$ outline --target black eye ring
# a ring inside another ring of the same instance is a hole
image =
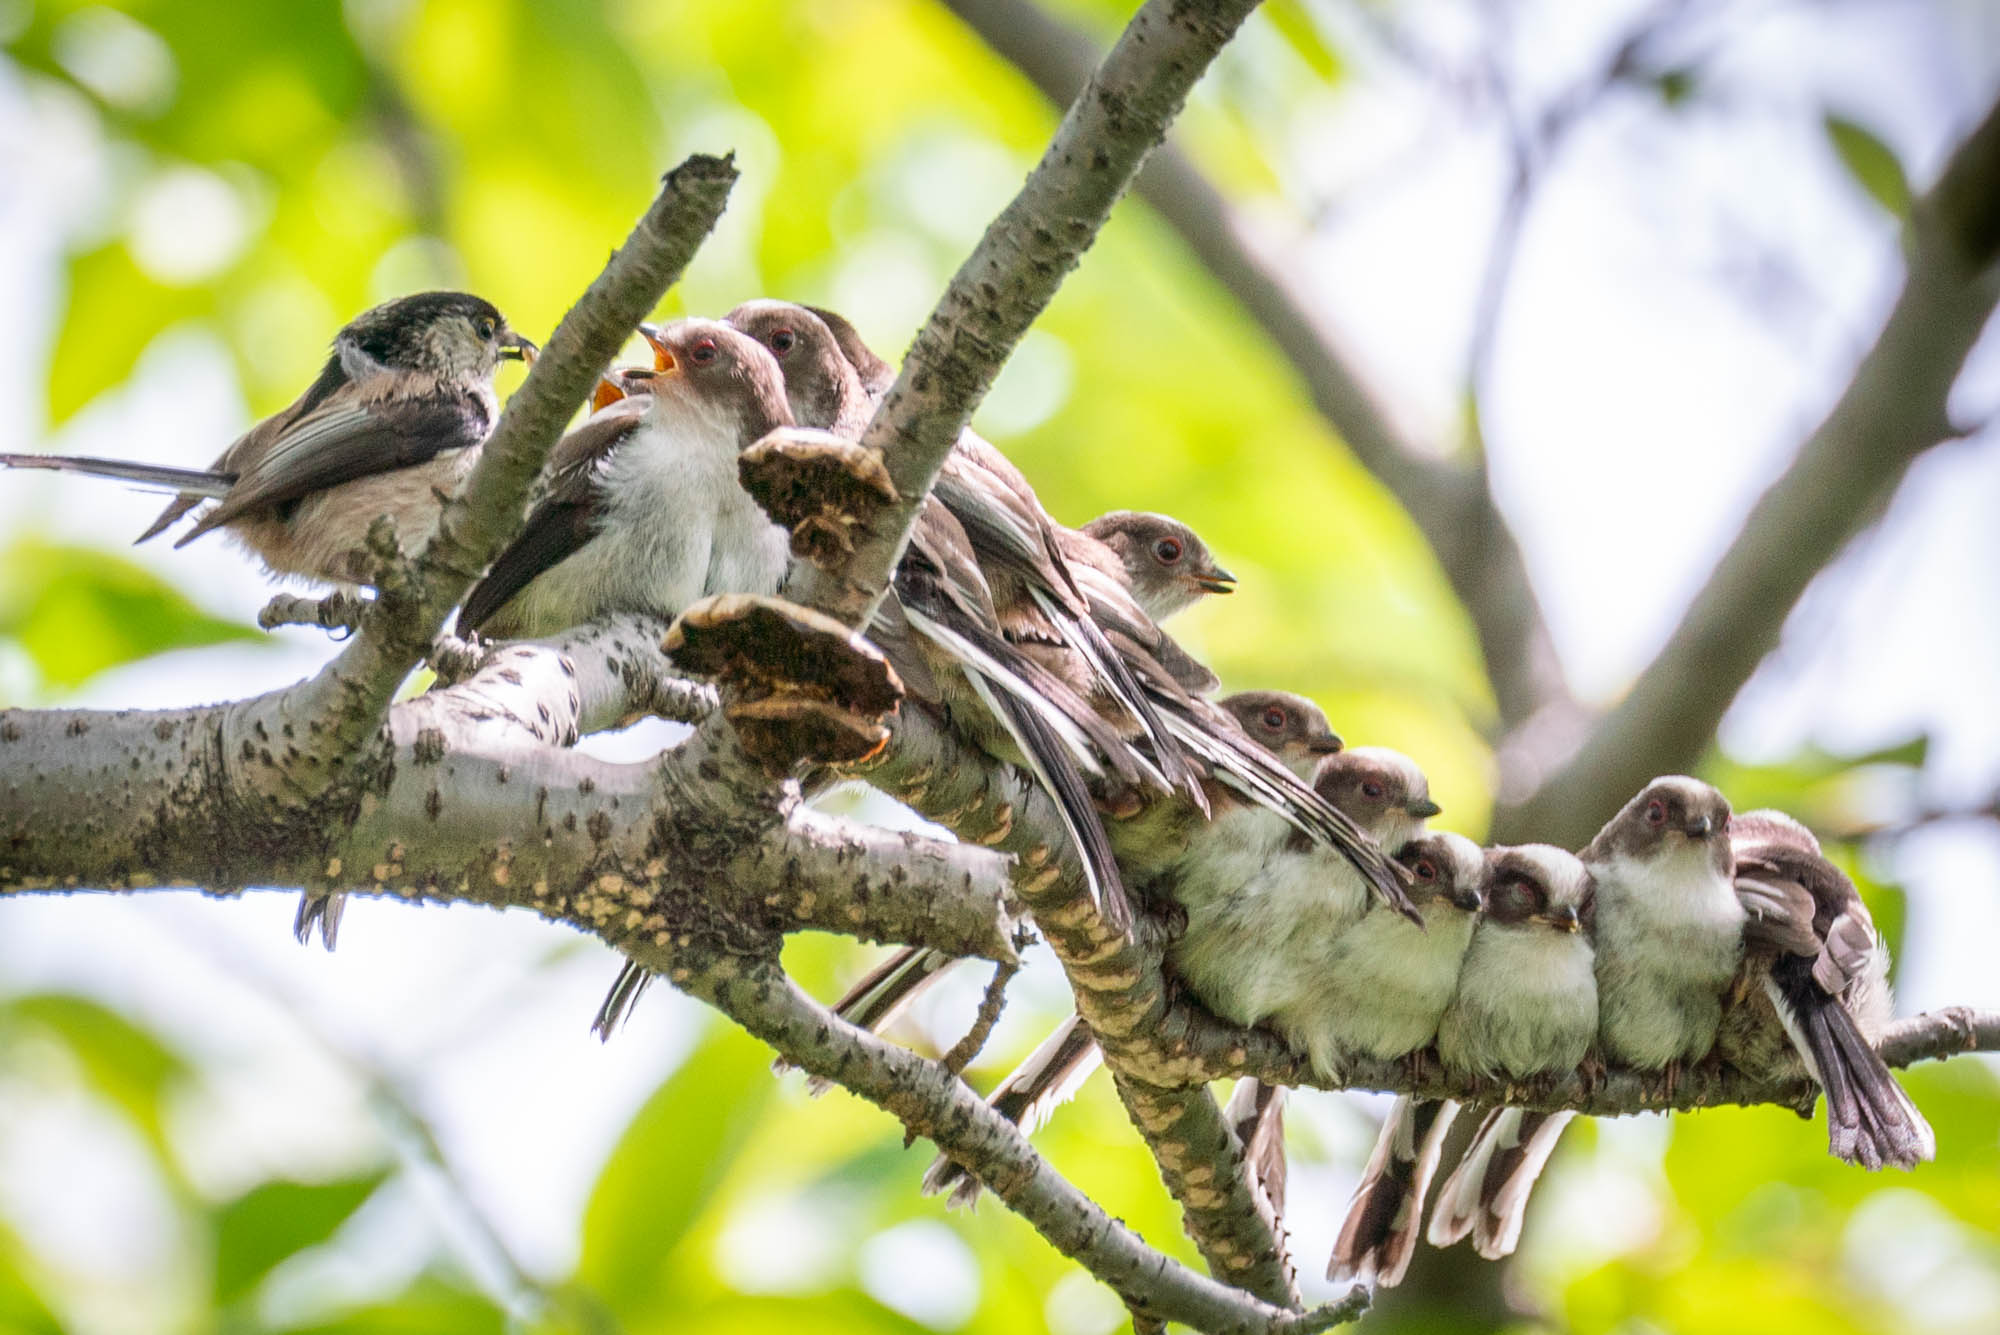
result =
[[[476,331],[481,340],[491,340],[497,331],[497,327],[494,321],[483,317],[476,326]]]
[[[792,350],[796,344],[797,338],[795,332],[788,328],[783,328],[773,332],[768,341],[768,345],[776,354],[783,355]]]

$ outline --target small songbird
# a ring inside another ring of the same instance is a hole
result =
[[[720,593],[775,593],[789,559],[789,538],[739,485],[738,453],[791,418],[777,366],[759,344],[719,321],[685,320],[652,332],[658,369],[624,373],[634,395],[602,409],[560,441],[551,456],[549,485],[521,532],[469,594],[458,618],[459,634],[478,631],[491,638],[541,637],[613,612],[647,613],[669,619],[703,596]]]
[[[1311,700],[1291,692],[1253,689],[1218,699],[1215,704],[1234,718],[1245,733],[1308,782],[1322,759],[1343,749],[1343,739],[1333,731],[1324,711]]]
[[[1429,1047],[1457,987],[1461,966],[1482,904],[1483,853],[1473,841],[1453,833],[1429,833],[1405,842],[1395,855],[1413,876],[1412,897],[1424,919],[1420,927],[1385,905],[1376,904],[1332,943],[1325,963],[1293,998],[1273,1013],[1271,1022],[1293,1047],[1308,1054],[1316,1071],[1330,1082],[1339,1083],[1349,1054],[1387,1062]]]
[[[1164,622],[1208,595],[1231,593],[1236,578],[1216,562],[1206,545],[1187,524],[1167,516],[1147,512],[1113,511],[1087,522],[1081,530],[1116,551],[1128,575],[1133,595],[1154,622]]]
[[[177,547],[220,527],[259,559],[270,573],[341,585],[365,583],[371,573],[362,542],[375,519],[389,516],[406,551],[419,549],[435,527],[441,501],[462,483],[499,416],[492,378],[500,360],[533,358],[535,345],[511,330],[495,306],[466,292],[427,292],[395,299],[365,311],[340,330],[318,379],[289,407],[261,422],[229,446],[207,471],[92,458],[4,454],[0,464],[103,476],[178,493],[137,541],[151,539],[209,500]]]
[[[1362,919],[1371,902],[1370,887],[1341,854],[1305,840],[1269,811],[1245,804],[1220,805],[1204,837],[1194,839],[1164,878],[1166,890],[1187,913],[1186,928],[1168,951],[1174,970],[1204,1004],[1221,1018],[1240,1025],[1257,1024],[1284,1007],[1302,1002],[1327,966],[1340,937]],[[1386,748],[1364,747],[1325,757],[1314,774],[1313,789],[1383,849],[1400,848],[1423,833],[1425,820],[1440,813],[1421,770],[1407,757]]]
[[[1683,775],[1656,778],[1626,804],[1580,854],[1597,887],[1596,965],[1602,1052],[1612,1062],[1647,1071],[1662,1071],[1670,1089],[1684,1063],[1705,1057],[1714,1045],[1723,998],[1742,958],[1745,912],[1733,885],[1729,802],[1714,787]]]
[[[1795,1056],[1826,1093],[1830,1151],[1842,1159],[1874,1170],[1886,1164],[1907,1168],[1935,1157],[1935,1136],[1874,1048],[1892,1013],[1887,951],[1850,879],[1827,859],[1809,829],[1780,811],[1758,811],[1734,816],[1727,827],[1735,859],[1735,888],[1748,913],[1746,963],[1737,990],[1742,999],[1724,1014],[1717,1049],[1725,1061],[1752,1074],[1766,1075]]]
[[[1458,990],[1439,1024],[1438,1056],[1448,1070],[1519,1080],[1575,1069],[1589,1053],[1600,1026],[1592,936],[1596,919],[1596,886],[1582,860],[1547,844],[1489,849],[1486,854],[1485,908],[1462,966]],[[1520,1143],[1516,1161],[1498,1164],[1492,1156],[1504,1146],[1518,1145],[1508,1127],[1520,1125],[1521,1110],[1504,1108],[1490,1113],[1468,1152],[1441,1189],[1428,1234],[1434,1245],[1448,1246],[1471,1232],[1481,1256],[1506,1255],[1517,1242],[1526,1194],[1546,1155],[1560,1124],[1542,1140]],[[1454,1108],[1437,1113],[1419,1155],[1435,1155]],[[1411,1198],[1406,1226],[1414,1231],[1422,1198]],[[1398,1243],[1406,1266],[1408,1243]]]

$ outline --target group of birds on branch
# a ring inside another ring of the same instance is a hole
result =
[[[1545,845],[1486,848],[1426,824],[1440,812],[1414,762],[1387,748],[1345,748],[1315,704],[1281,691],[1216,696],[1218,679],[1160,628],[1164,620],[1234,581],[1187,525],[1161,515],[1116,511],[1078,529],[1056,523],[1001,451],[967,430],[946,459],[867,633],[902,679],[906,708],[927,709],[971,746],[1024,769],[1051,800],[1096,907],[1110,928],[1157,930],[1178,983],[1220,1019],[1275,1029],[1333,1086],[1353,1060],[1405,1060],[1514,1083],[1610,1067],[1657,1074],[1668,1088],[1691,1063],[1721,1061],[1758,1077],[1802,1069],[1825,1090],[1832,1152],[1871,1168],[1932,1158],[1934,1138],[1873,1048],[1889,1013],[1886,955],[1859,894],[1803,826],[1778,812],[1735,813],[1715,788],[1683,776],[1651,782],[1579,854]],[[672,618],[713,594],[775,595],[804,544],[746,490],[739,464],[760,443],[853,450],[896,376],[837,313],[760,299],[722,317],[640,326],[654,364],[606,371],[585,421],[557,442],[526,523],[461,604],[460,636],[541,638],[616,612]],[[143,541],[194,515],[177,544],[223,529],[274,573],[340,587],[369,583],[379,563],[366,538],[386,515],[405,551],[420,550],[496,424],[496,366],[535,352],[490,303],[465,293],[404,296],[362,313],[339,332],[322,373],[294,404],[248,431],[205,470],[50,455],[0,455],[0,464],[102,475],[175,493]],[[1408,1265],[1454,1104],[1402,1098],[1386,1125],[1341,1232],[1329,1273],[1392,1284]],[[1440,1194],[1428,1236],[1502,1256],[1516,1244],[1528,1192],[1569,1115],[1491,1109]],[[1096,1044],[1072,1019],[994,1091],[993,1103],[1028,1129],[1095,1067]],[[851,1023],[879,1029],[954,961],[914,947],[896,953],[837,1005]],[[1283,1192],[1276,1092],[1246,1081],[1231,1104],[1246,1149],[1273,1197]],[[629,963],[596,1020],[608,1036],[649,977]],[[302,904],[298,927],[333,944],[340,896],[314,895]],[[978,1186],[942,1159],[925,1181],[967,1199]]]

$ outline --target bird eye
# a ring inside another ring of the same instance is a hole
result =
[[[797,339],[794,331],[788,328],[782,328],[775,331],[769,336],[768,345],[774,352],[781,356],[792,350],[796,344]]]
[[[1274,732],[1282,731],[1288,722],[1287,713],[1281,708],[1273,705],[1262,712],[1261,721],[1264,727]]]
[[[1419,880],[1427,882],[1435,881],[1438,875],[1436,866],[1429,858],[1418,859],[1412,870]]]
[[[690,361],[696,364],[705,365],[714,361],[718,352],[718,346],[714,338],[701,338],[690,347],[688,355]]]
[[[1363,794],[1370,799],[1379,800],[1385,796],[1385,789],[1382,783],[1370,779],[1361,785]]]
[[[1158,561],[1164,565],[1171,565],[1178,562],[1183,554],[1182,544],[1176,538],[1160,538],[1154,545],[1154,553]]]
[[[496,322],[489,318],[481,318],[476,325],[476,332],[481,340],[492,340],[497,330]]]
[[[1648,824],[1656,827],[1664,825],[1667,819],[1667,811],[1665,803],[1661,800],[1656,798],[1648,803],[1645,813]]]

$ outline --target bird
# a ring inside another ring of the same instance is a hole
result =
[[[1766,1075],[1794,1054],[1826,1094],[1829,1148],[1835,1156],[1874,1170],[1888,1164],[1905,1168],[1935,1158],[1935,1134],[1874,1049],[1892,1013],[1887,951],[1853,882],[1825,857],[1816,838],[1802,823],[1780,811],[1763,810],[1734,815],[1728,824],[1736,891],[1748,914],[1745,965],[1737,984],[1738,1002],[1725,1013],[1717,1044],[1721,1059],[1753,1075]]]
[[[1369,907],[1358,922],[1332,942],[1324,964],[1315,969],[1302,990],[1271,1015],[1272,1023],[1293,1048],[1307,1053],[1317,1074],[1333,1084],[1343,1081],[1343,1060],[1353,1054],[1379,1061],[1396,1060],[1430,1047],[1453,994],[1482,903],[1483,855],[1478,845],[1461,835],[1438,831],[1417,836],[1396,849],[1396,858],[1413,873],[1413,897],[1424,918],[1420,927],[1380,903]]]
[[[1216,701],[1218,706],[1233,717],[1244,733],[1308,782],[1324,756],[1341,752],[1344,744],[1319,706],[1302,695],[1278,690],[1253,690],[1234,693]]]
[[[623,373],[633,394],[601,409],[552,450],[547,488],[522,529],[466,597],[457,622],[458,633],[505,639],[548,635],[613,612],[647,613],[670,620],[699,598],[718,593],[775,593],[789,560],[789,536],[743,491],[737,477],[737,456],[747,446],[792,420],[777,366],[761,346],[724,323],[685,319],[654,331],[657,368]]]
[[[1238,800],[1218,803],[1214,820],[1158,878],[1162,892],[1188,914],[1185,928],[1169,947],[1168,959],[1178,977],[1211,1012],[1235,1025],[1254,1025],[1309,994],[1311,982],[1325,967],[1340,936],[1359,922],[1371,904],[1370,886],[1347,859],[1333,850],[1301,838],[1281,817],[1263,807]],[[1358,747],[1325,757],[1314,772],[1313,789],[1381,849],[1399,848],[1424,832],[1424,821],[1440,813],[1421,770],[1405,755],[1383,747]]]
[[[473,294],[438,290],[399,297],[364,311],[339,330],[320,375],[289,407],[261,421],[225,449],[208,470],[184,469],[97,458],[0,453],[0,464],[103,476],[177,493],[137,541],[152,539],[209,501],[174,545],[179,547],[220,528],[259,560],[269,574],[337,586],[365,585],[374,574],[363,541],[375,519],[388,515],[405,550],[416,550],[434,530],[442,499],[454,492],[469,472],[499,415],[492,378],[500,360],[533,358],[536,345],[512,330],[496,306]]]
[[[1549,845],[1530,844],[1486,850],[1485,908],[1462,964],[1458,989],[1439,1024],[1437,1054],[1446,1071],[1523,1080],[1577,1068],[1590,1052],[1601,1027],[1592,934],[1598,924],[1597,889],[1588,866],[1577,856]],[[1435,1246],[1449,1246],[1470,1233],[1481,1256],[1506,1255],[1517,1242],[1526,1193],[1540,1167],[1495,1159],[1521,1110],[1495,1109],[1441,1190],[1427,1236]],[[1420,1155],[1435,1156],[1453,1110],[1440,1109],[1424,1139]],[[1396,1232],[1417,1228],[1423,1202],[1412,1198]],[[1413,1236],[1388,1249],[1406,1264]],[[1348,1259],[1336,1248],[1336,1265]]]
[[[1187,524],[1166,515],[1134,511],[1112,511],[1084,523],[1081,531],[1116,552],[1128,575],[1132,595],[1151,619],[1160,624],[1209,595],[1232,593],[1237,579],[1217,563],[1206,544]]]
[[[1023,477],[999,450],[967,430],[944,461],[932,494],[955,523],[936,525],[945,541],[927,542],[923,515],[895,581],[898,605],[921,633],[950,650],[960,667],[979,667],[964,676],[1005,730],[1012,749],[981,742],[1004,759],[1024,759],[1056,801],[1095,893],[1114,923],[1129,916],[1120,868],[1099,841],[1101,824],[1077,795],[1087,771],[1181,795],[1205,815],[1210,778],[1281,812],[1291,822],[1349,857],[1375,892],[1407,909],[1407,896],[1396,866],[1343,816],[1241,733],[1231,719],[1182,685],[1148,646],[1161,632],[1118,576],[1124,563],[1089,535],[1054,524]],[[763,299],[740,306],[725,318],[770,347],[784,372],[795,413],[817,410],[823,419],[799,424],[849,431],[872,415],[872,403],[895,378],[843,317],[822,309]],[[1080,699],[1089,718],[1049,698]],[[837,393],[816,383],[830,374],[842,380]],[[1016,671],[1019,657],[1038,665],[1040,673]],[[836,353],[853,374],[842,377],[833,363]],[[1054,741],[1067,742],[1066,755],[1049,753]],[[1074,559],[1095,546],[1103,555]]]
[[[1613,1063],[1661,1074],[1670,1091],[1683,1064],[1706,1056],[1714,1046],[1724,996],[1741,961],[1746,913],[1735,889],[1728,800],[1711,785],[1681,775],[1655,778],[1626,803],[1579,854],[1597,886],[1596,963],[1602,1053]]]

